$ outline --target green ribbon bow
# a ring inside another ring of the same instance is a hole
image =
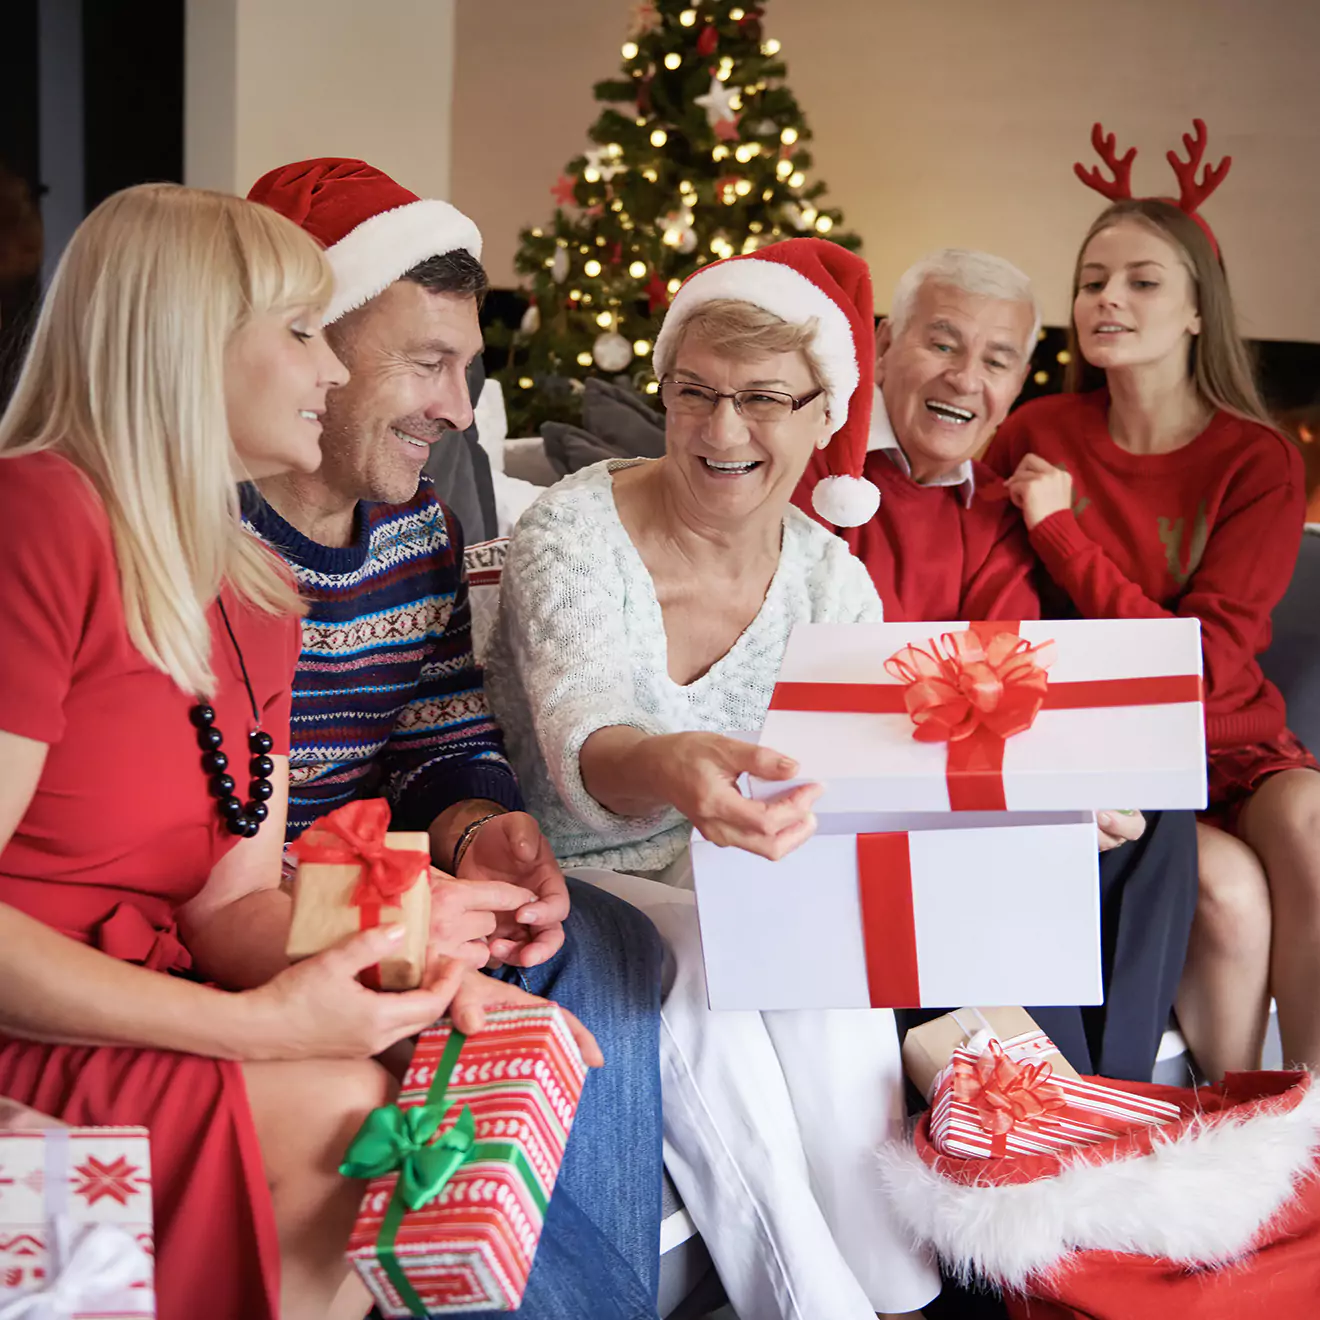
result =
[[[465,1105],[454,1125],[437,1140],[431,1141],[446,1114],[446,1104],[421,1105],[403,1111],[396,1103],[374,1109],[368,1116],[350,1146],[339,1172],[350,1178],[369,1179],[399,1170],[399,1190],[408,1209],[415,1210],[435,1199],[473,1149],[475,1142],[475,1121],[471,1108]]]
[[[437,1141],[430,1142],[449,1107],[447,1097],[449,1083],[466,1036],[452,1027],[423,1104],[403,1111],[396,1103],[372,1110],[352,1142],[339,1172],[350,1178],[371,1178],[400,1170],[377,1241],[377,1257],[404,1304],[414,1316],[426,1316],[426,1308],[398,1262],[394,1242],[406,1209],[414,1210],[438,1196],[451,1177],[476,1149],[474,1116],[466,1104],[452,1128]]]

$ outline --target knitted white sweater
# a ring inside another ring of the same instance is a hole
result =
[[[644,817],[622,817],[603,808],[585,789],[579,767],[580,748],[595,730],[625,724],[648,733],[758,731],[762,725],[791,629],[796,622],[880,622],[884,611],[868,573],[843,542],[791,506],[784,516],[780,561],[760,611],[727,653],[699,678],[683,687],[669,677],[663,616],[650,576],[617,514],[611,473],[626,462],[608,461],[589,466],[555,485],[524,514],[514,531],[502,577],[499,614],[486,663],[486,691],[528,803],[561,863],[629,871],[658,871],[686,847],[690,827],[675,809],[665,809]]]

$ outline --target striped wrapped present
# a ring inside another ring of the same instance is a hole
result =
[[[484,1031],[467,1038],[444,1022],[422,1033],[397,1103],[372,1112],[355,1138],[340,1172],[370,1179],[347,1250],[383,1316],[438,1315],[474,1310],[511,1311],[521,1303],[585,1078],[585,1064],[558,1008],[547,1005],[488,1012]]]
[[[1060,1075],[1039,1059],[1055,1047],[1039,1030],[1005,1042],[985,1035],[953,1050],[949,1064],[936,1081],[930,1119],[931,1141],[941,1153],[966,1158],[994,1158],[1010,1155],[1037,1155],[1108,1142],[1135,1128],[1171,1122],[1181,1117],[1176,1105],[1109,1086],[1100,1081]]]

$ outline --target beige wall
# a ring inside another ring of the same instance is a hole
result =
[[[1071,162],[1089,158],[1089,126],[1097,116],[1139,151],[1134,177],[1137,188],[1163,194],[1175,186],[1163,154],[1199,114],[1210,126],[1212,160],[1227,151],[1236,158],[1229,180],[1205,207],[1228,258],[1248,334],[1267,338],[1320,340],[1320,7],[1319,0],[941,0],[769,0],[766,32],[782,40],[791,85],[812,125],[817,168],[872,263],[881,308],[900,271],[926,250],[948,244],[988,248],[1016,260],[1036,278],[1049,323],[1066,319],[1068,282],[1076,244],[1103,201],[1074,181]],[[513,284],[512,257],[519,227],[547,218],[553,206],[547,191],[565,162],[587,145],[585,133],[598,111],[590,85],[617,72],[631,0],[460,0],[457,10],[452,199],[475,218],[486,235],[488,261],[496,283]]]
[[[283,163],[318,156],[362,156],[423,195],[449,197],[455,0],[187,0],[185,176],[188,183],[243,192],[263,173]]]

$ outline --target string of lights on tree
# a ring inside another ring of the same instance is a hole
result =
[[[487,341],[508,351],[500,372],[514,435],[532,433],[547,419],[574,420],[586,376],[628,380],[644,393],[657,391],[649,359],[660,319],[683,279],[703,263],[807,233],[859,248],[860,238],[841,229],[841,213],[824,202],[825,183],[811,177],[810,130],[789,87],[779,41],[764,34],[764,6],[721,0],[642,0],[633,7],[620,76],[595,84],[594,95],[605,107],[588,133],[595,146],[571,161],[551,191],[557,206],[550,224],[522,230],[514,266],[529,279],[529,304],[517,331],[492,329]]]

